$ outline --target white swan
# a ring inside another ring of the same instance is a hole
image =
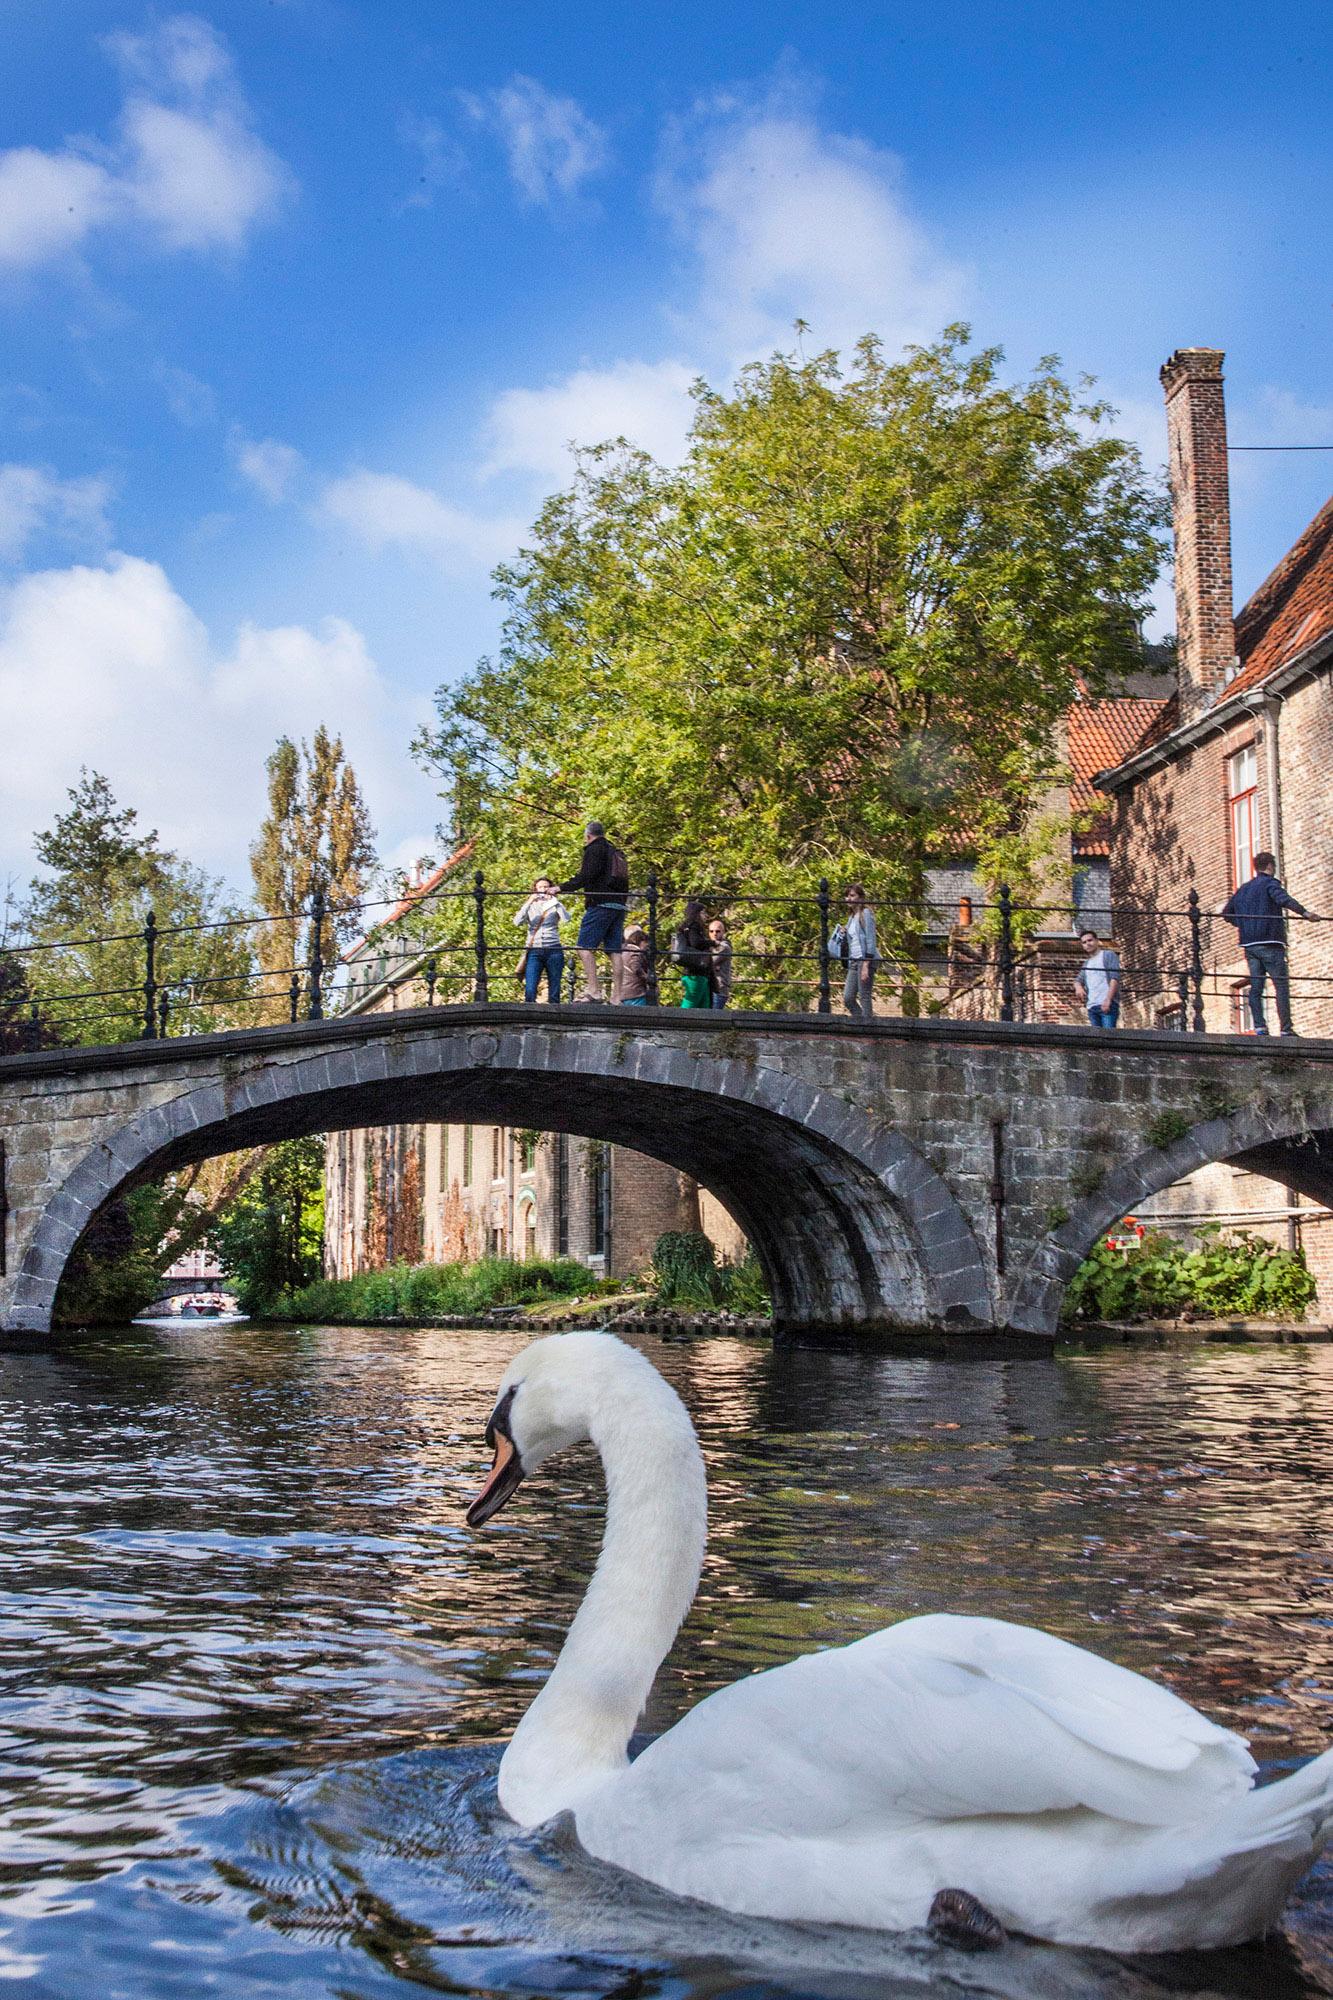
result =
[[[487,1432],[495,1463],[467,1518],[480,1526],[550,1454],[590,1437],[606,1468],[607,1520],[600,1560],[556,1665],[517,1728],[500,1764],[499,1799],[512,1818],[529,1827],[570,1809],[585,1849],[665,1888],[742,1914],[899,1930],[923,1924],[939,1891],[964,1890],[1009,1928],[1052,1941],[1137,1952],[1212,1947],[1255,1938],[1276,1924],[1288,1893],[1333,1830],[1333,1749],[1282,1781],[1254,1790],[1255,1766],[1243,1741],[1149,1681],[1043,1632],[985,1618],[931,1614],[742,1680],[710,1695],[630,1764],[626,1748],[657,1671],[697,1590],[706,1536],[706,1478],[692,1424],[677,1395],[644,1357],[612,1336],[579,1332],[537,1340],[507,1368]]]

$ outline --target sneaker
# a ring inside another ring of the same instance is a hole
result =
[[[1299,1032],[1290,1026],[1279,1030],[1281,1037],[1290,1037],[1299,1038]]]

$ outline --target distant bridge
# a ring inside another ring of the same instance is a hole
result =
[[[1333,1204],[1333,1043],[988,1023],[695,1012],[662,1008],[477,1006],[426,1007],[182,1039],[63,1049],[0,1058],[4,1272],[0,1279],[0,1327],[43,1333],[70,1253],[95,1214],[124,1190],[206,1156],[325,1130],[403,1121],[490,1122],[557,1130],[629,1146],[694,1174],[736,1216],[768,1273],[779,1328],[939,1328],[980,1335],[998,1328],[1053,1336],[1065,1285],[1092,1242],[1149,1196],[1209,1161],[1230,1160]]]

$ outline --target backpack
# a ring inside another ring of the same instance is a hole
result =
[[[630,886],[630,872],[627,858],[623,850],[608,841],[607,846],[608,864],[607,887],[614,891],[627,893]]]
[[[683,925],[675,932],[670,955],[673,963],[685,974],[693,976],[704,976],[710,972],[712,965],[711,951],[699,948],[691,942],[690,934]]]

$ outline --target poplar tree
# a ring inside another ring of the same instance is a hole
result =
[[[257,902],[265,921],[258,926],[258,955],[265,973],[269,1012],[280,1016],[286,1003],[284,996],[293,971],[305,982],[314,944],[310,907],[317,888],[324,893],[326,915],[319,945],[326,965],[332,966],[339,948],[358,931],[360,905],[375,861],[374,830],[340,737],[332,737],[322,723],[308,745],[282,736],[267,759],[268,811],[249,855]]]

